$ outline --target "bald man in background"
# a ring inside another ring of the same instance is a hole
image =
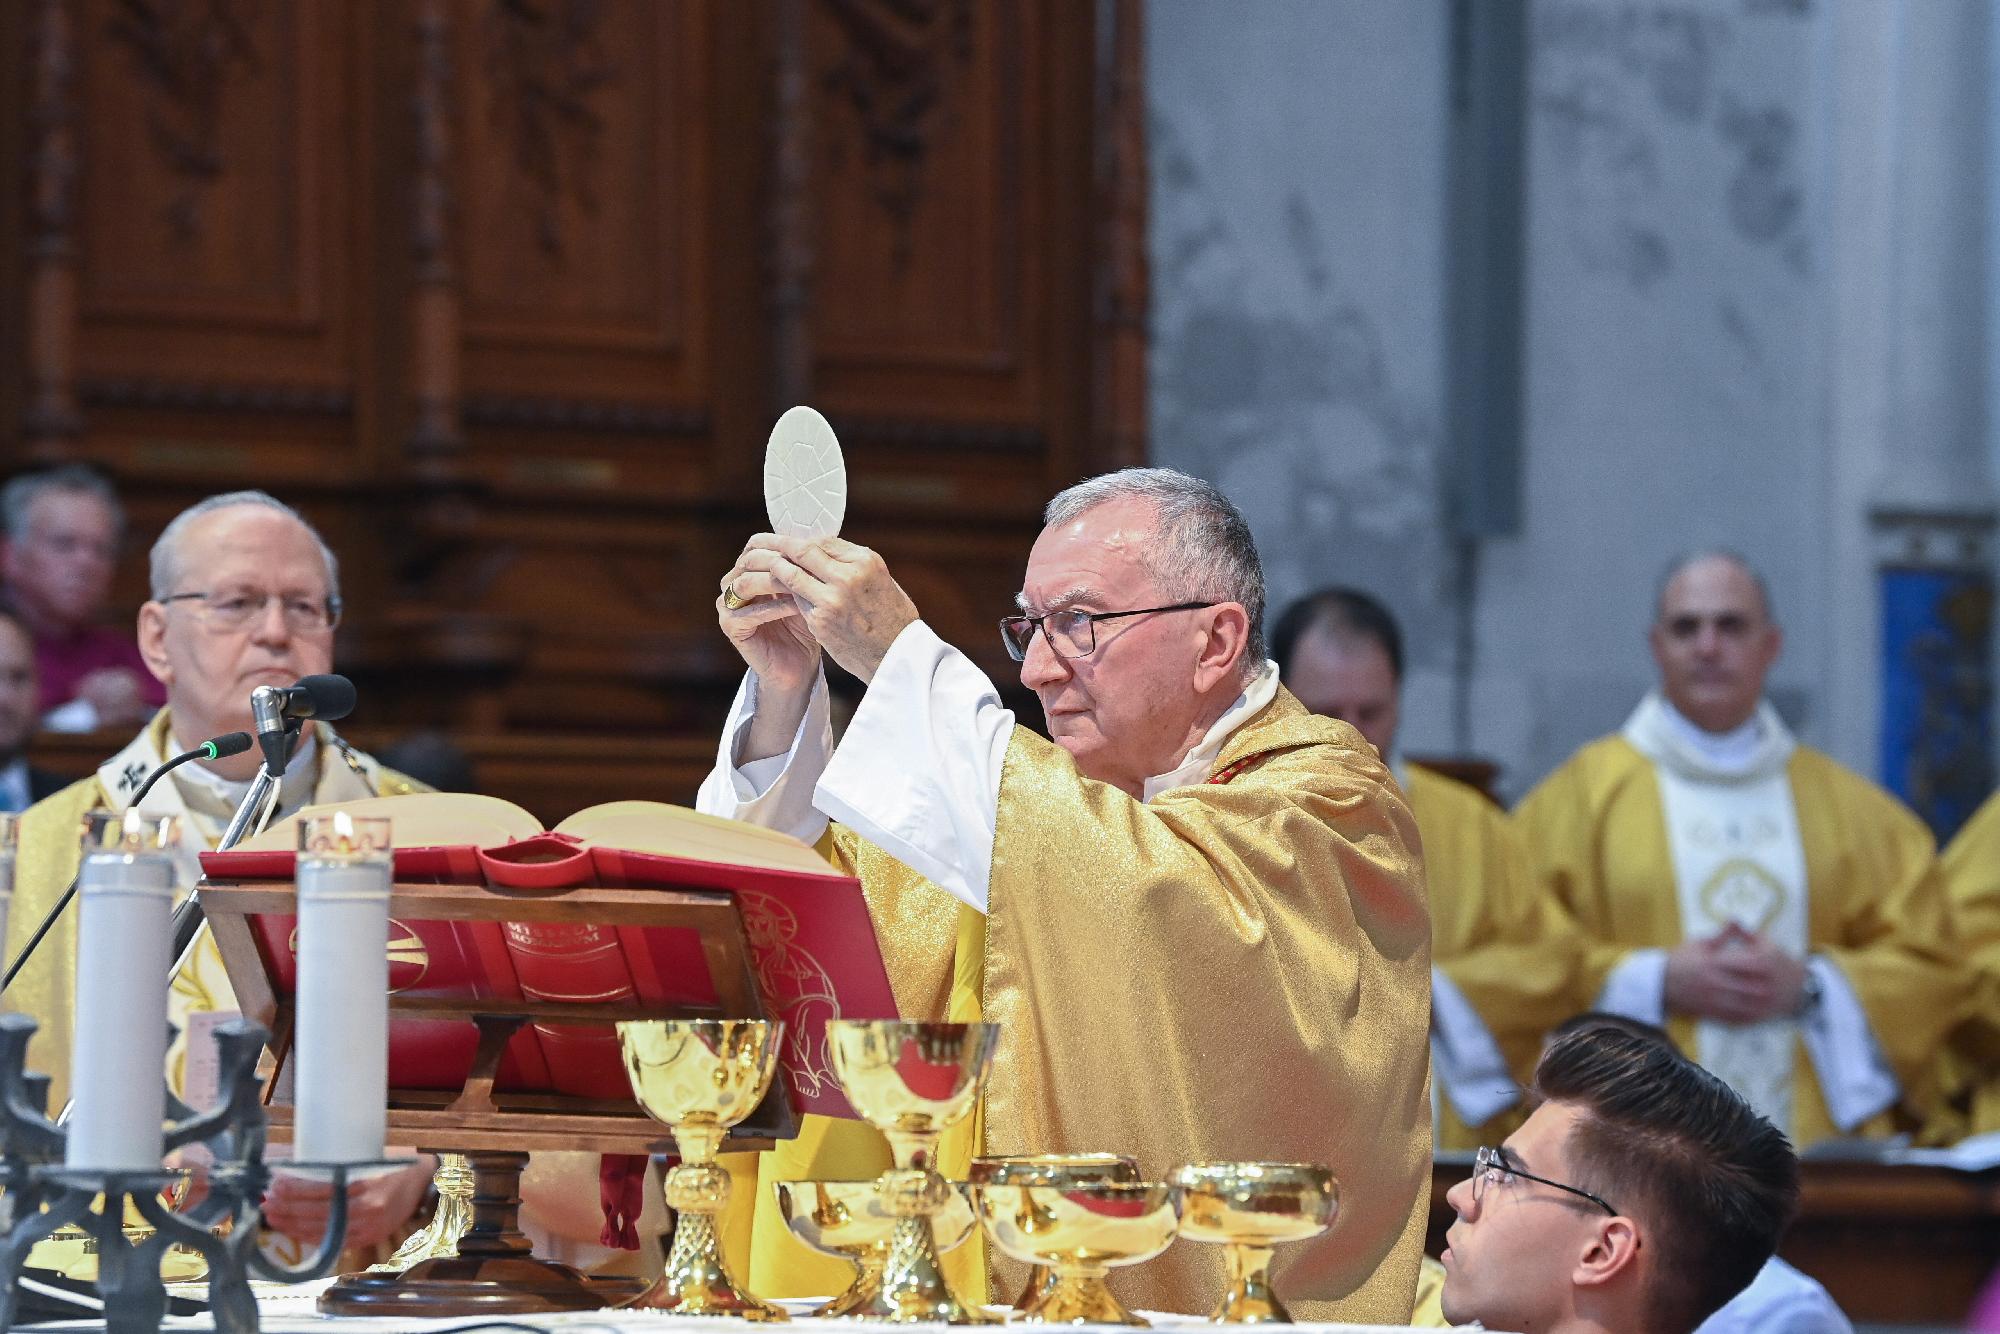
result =
[[[1620,731],[1586,745],[1523,800],[1515,814],[1544,893],[1573,919],[1585,939],[1583,980],[1597,1008],[1658,1025],[1802,1147],[1838,1135],[1878,1135],[1921,1122],[1938,1095],[1935,1050],[1962,1007],[1965,989],[1931,834],[1917,817],[1887,792],[1796,739],[1764,696],[1765,680],[1784,643],[1762,578],[1734,552],[1708,551],[1675,560],[1660,584],[1649,640],[1660,677]]]

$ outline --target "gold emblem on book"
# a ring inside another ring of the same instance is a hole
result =
[[[830,972],[797,941],[799,926],[795,914],[776,897],[754,890],[736,890],[745,928],[768,1004],[783,1021],[788,1051],[787,1074],[796,1093],[803,1097],[817,1097],[835,1084],[827,1043],[825,1023],[842,1017]]]
[[[393,994],[413,988],[422,982],[427,973],[430,958],[427,947],[419,935],[405,923],[392,919],[389,923],[390,934],[386,946],[389,970],[388,991]],[[298,951],[298,930],[295,923],[286,945],[296,962]]]

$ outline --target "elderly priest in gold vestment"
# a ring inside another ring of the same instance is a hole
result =
[[[146,778],[167,758],[226,731],[253,730],[249,700],[253,689],[330,671],[340,601],[337,560],[315,530],[291,508],[261,491],[210,496],[170,521],[151,551],[151,598],[137,615],[137,641],[148,667],[167,689],[167,706],[95,774],[34,805],[22,818],[7,954],[15,958],[78,871],[82,817],[93,808],[124,811]],[[5,995],[5,1007],[32,1016],[40,1026],[30,1050],[30,1068],[50,1074],[53,1106],[68,1098],[79,906],[73,902]],[[183,823],[175,873],[182,892],[200,879],[199,852],[215,844],[262,761],[254,751],[220,761],[186,764],[150,789],[139,809],[148,816],[174,816]],[[420,785],[347,745],[332,729],[315,723],[304,730],[279,791],[279,812],[286,815],[310,804],[422,790]],[[179,1034],[169,1052],[169,1085],[198,1103],[204,1093],[186,1083],[189,1047],[217,1019],[234,1015],[236,1002],[213,939],[204,926],[169,992],[169,1015]],[[427,1157],[418,1166],[352,1187],[349,1242],[368,1246],[390,1235],[422,1200],[431,1166]],[[303,1242],[320,1236],[326,1189],[281,1175],[264,1210],[267,1224]],[[161,979],[133,979],[133,985],[168,985]]]
[[[1661,679],[1619,732],[1588,744],[1523,800],[1516,813],[1546,891],[1574,917],[1586,939],[1584,980],[1599,1008],[1670,1027],[1678,1043],[1802,1146],[1839,1134],[1877,1134],[1925,1115],[1937,1094],[1935,1051],[1963,1001],[1963,982],[1930,832],[1894,797],[1795,738],[1762,694],[1782,642],[1762,580],[1736,554],[1706,553],[1676,562],[1661,586],[1650,640]]]
[[[997,1021],[1003,1036],[976,1135],[978,1152],[1129,1152],[1156,1179],[1184,1161],[1224,1158],[1327,1162],[1341,1179],[1341,1216],[1326,1237],[1292,1248],[1282,1287],[1310,1317],[1400,1323],[1410,1312],[1428,1198],[1430,1123],[1426,1086],[1430,941],[1415,825],[1386,768],[1352,727],[1307,713],[1279,684],[1261,644],[1262,573],[1245,521],[1215,487],[1167,469],[1133,469],[1081,483],[1051,502],[1004,636],[1045,709],[1053,742],[1017,725],[990,682],[962,653],[937,639],[875,552],[848,542],[754,537],[723,581],[720,623],[750,665],[700,806],[818,840],[862,881],[905,1016]],[[1129,1305],[1187,1312],[1210,1310],[1224,1280],[1216,1248],[1182,1246],[1118,1279]],[[766,1174],[863,1177],[881,1167],[868,1130],[853,1124],[808,1126],[799,1143],[765,1157]],[[772,1226],[760,1217],[750,1284],[769,1294],[832,1289],[836,1281]],[[830,740],[821,648],[869,686],[838,748]],[[963,1141],[940,1164],[953,1176],[976,1146]]]
[[[1403,668],[1402,636],[1394,616],[1379,601],[1354,588],[1330,587],[1300,600],[1278,617],[1271,639],[1284,684],[1311,710],[1350,723],[1378,750],[1407,795],[1421,834],[1432,923],[1433,993],[1431,1025],[1434,1125],[1439,1148],[1468,1150],[1501,1142],[1525,1114],[1522,1086],[1530,1080],[1547,1032],[1584,1006],[1576,986],[1581,944],[1567,919],[1535,887],[1519,837],[1499,805],[1465,783],[1405,759],[1397,749]]]

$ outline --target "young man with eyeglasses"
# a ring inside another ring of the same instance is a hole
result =
[[[329,672],[340,607],[337,560],[298,513],[263,492],[250,491],[210,497],[173,519],[151,550],[151,599],[138,612],[138,641],[148,669],[165,686],[167,703],[137,737],[93,774],[29,808],[22,820],[6,952],[10,962],[76,874],[80,856],[77,832],[85,812],[95,808],[124,811],[145,779],[166,759],[223,732],[254,730],[249,696],[260,685],[290,685],[301,676]],[[78,916],[72,904],[0,1002],[39,1021],[28,1067],[51,1075],[51,1106],[67,1101]],[[139,810],[183,821],[176,876],[183,891],[200,877],[198,853],[216,842],[261,762],[255,749],[217,762],[184,764],[150,789]],[[349,746],[322,723],[306,727],[280,787],[280,816],[312,804],[423,790],[421,786]],[[169,1014],[179,1033],[169,1054],[169,1083],[196,1101],[201,1090],[187,1088],[188,1043],[237,1006],[215,944],[204,927],[169,992]],[[351,1187],[349,1244],[372,1245],[401,1224],[424,1196],[430,1164]],[[267,1224],[302,1241],[317,1240],[326,1204],[325,1189],[280,1176],[266,1205]]]
[[[1324,1161],[1342,1179],[1342,1219],[1326,1236],[1287,1249],[1286,1300],[1304,1318],[1393,1323],[1408,1317],[1426,1212],[1429,935],[1414,819],[1374,750],[1348,725],[1309,714],[1281,685],[1262,645],[1263,575],[1244,519],[1213,485],[1166,469],[1131,469],[1082,483],[1052,500],[1002,637],[1046,713],[1050,740],[1017,725],[984,673],[930,630],[878,554],[848,541],[754,537],[720,582],[719,623],[750,668],[700,800],[702,810],[772,826],[821,845],[862,880],[903,1013],[911,1017],[995,1020],[1004,1032],[983,1108],[983,1138],[947,1141],[941,1168],[951,1176],[971,1153],[1122,1151],[1159,1166],[1203,1158]],[[1119,1279],[1132,1305],[1187,1312],[1210,1310],[1224,1277],[1216,1248],[1181,1247]],[[761,1167],[773,1179],[867,1175],[881,1167],[879,1139],[855,1123],[814,1123]],[[829,1290],[766,1208],[749,1270],[752,1287],[771,1296]],[[838,748],[831,743],[821,649],[868,687]],[[996,1273],[996,1293],[1020,1282]]]
[[[1537,1108],[1503,1146],[1478,1150],[1473,1175],[1448,1193],[1457,1218],[1447,1235],[1441,1309],[1446,1320],[1527,1334],[1689,1334],[1756,1279],[1797,1207],[1798,1159],[1786,1138],[1726,1084],[1657,1040],[1607,1025],[1588,1025],[1554,1038],[1535,1072]]]

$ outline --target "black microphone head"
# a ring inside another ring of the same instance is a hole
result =
[[[308,707],[294,711],[299,715],[324,721],[334,721],[347,717],[352,711],[356,702],[356,691],[350,679],[337,674],[321,674],[301,678],[292,689],[304,695]]]
[[[207,743],[211,759],[227,757],[242,753],[250,749],[255,742],[249,732],[237,731],[213,738]]]

